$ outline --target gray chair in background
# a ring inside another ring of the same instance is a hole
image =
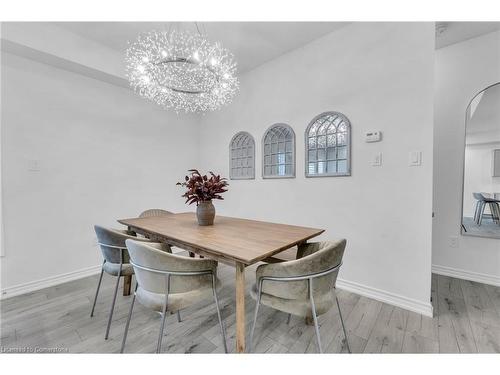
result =
[[[169,211],[161,209],[150,209],[143,211],[139,216],[139,218],[150,217],[156,217],[172,215],[174,213]],[[194,257],[196,255],[192,252],[188,252],[188,253],[190,257]],[[180,315],[178,314],[179,322],[180,320]]]
[[[120,277],[125,276],[130,276],[134,274],[133,268],[129,262],[129,255],[125,243],[126,239],[132,239],[140,241],[148,241],[150,240],[143,238],[138,238],[130,231],[106,228],[101,226],[95,225],[94,227],[98,242],[104,259],[102,264],[101,271],[90,316],[93,317],[97,299],[99,292],[104,272],[117,278],[113,298],[105,335],[105,339],[108,339],[117,293],[119,286]]]
[[[348,351],[351,352],[335,288],[335,285],[347,240],[343,240],[311,243],[298,246],[298,252],[300,259],[278,263],[260,265],[256,271],[256,283],[251,292],[252,296],[256,301],[254,320],[250,335],[250,341],[249,346],[251,351],[256,322],[258,316],[259,306],[262,304],[287,313],[307,318],[313,318],[319,351],[322,352],[321,341],[317,316],[325,313],[331,309],[336,302]]]
[[[147,209],[139,214],[138,218],[154,217],[158,217],[171,215],[173,214],[172,212],[161,209]],[[148,238],[147,234],[142,236]],[[131,232],[134,233],[135,235],[135,232]]]
[[[225,352],[227,353],[225,331],[220,312],[217,295],[217,287],[221,285],[217,277],[217,262],[209,259],[197,259],[171,254],[167,244],[155,243],[142,243],[129,238],[126,242],[136,277],[136,285],[127,320],[121,348],[123,354],[135,300],[144,306],[161,313],[161,320],[156,352],[160,354],[167,311],[175,312],[195,304],[205,298],[214,298]]]
[[[153,217],[166,216],[173,214],[172,212],[166,210],[160,209],[150,209],[143,211],[139,216],[139,218],[149,217]]]

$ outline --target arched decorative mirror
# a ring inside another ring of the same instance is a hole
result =
[[[466,125],[464,161],[462,215],[462,235],[495,238],[500,239],[500,82],[488,87],[473,97],[466,110]]]

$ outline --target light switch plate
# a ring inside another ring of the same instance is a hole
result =
[[[420,166],[422,161],[422,152],[420,151],[411,151],[409,154],[409,166]]]
[[[382,164],[382,153],[378,153],[374,154],[372,159],[371,164],[373,166],[381,166]]]
[[[33,159],[32,159],[28,161],[28,171],[32,172],[36,172],[40,171],[40,164],[39,160]]]

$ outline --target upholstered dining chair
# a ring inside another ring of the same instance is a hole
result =
[[[317,316],[328,312],[336,302],[339,313],[340,320],[344,334],[347,348],[350,354],[350,349],[338,299],[336,294],[335,287],[337,276],[342,263],[342,259],[346,244],[346,239],[341,240],[310,243],[299,245],[298,252],[300,259],[284,262],[260,265],[256,271],[256,283],[251,291],[251,295],[256,301],[254,320],[250,335],[249,347],[252,351],[253,338],[260,305],[265,305],[290,314],[307,318],[313,318],[319,352],[322,353],[321,341]]]
[[[90,316],[93,317],[96,304],[104,272],[117,278],[111,307],[110,311],[105,335],[105,339],[108,339],[119,283],[121,277],[133,275],[134,271],[129,262],[129,257],[125,243],[126,239],[134,239],[140,241],[150,241],[145,238],[138,238],[130,231],[106,228],[95,224],[94,228],[103,257],[103,261],[100,275],[94,299]]]
[[[173,254],[169,252],[169,245],[160,243],[146,243],[128,239],[126,243],[130,256],[130,262],[135,271],[136,279],[136,285],[125,328],[121,349],[122,354],[124,350],[135,301],[136,300],[145,307],[161,313],[161,320],[156,352],[160,354],[166,318],[168,311],[176,311],[189,307],[203,299],[213,297],[215,304],[225,352],[227,353],[225,330],[222,320],[217,295],[217,288],[221,286],[217,276],[217,262],[213,260],[186,257]]]
[[[171,215],[174,213],[163,209],[148,209],[144,211],[139,215],[139,218],[150,217],[158,217]],[[179,309],[177,312],[177,316],[178,322],[181,322],[181,314]],[[188,252],[190,257],[194,257],[194,253],[190,252]],[[148,238],[148,235],[144,237]]]
[[[165,216],[173,214],[172,212],[166,210],[160,209],[150,209],[143,211],[139,216],[139,218],[148,217],[154,217]]]

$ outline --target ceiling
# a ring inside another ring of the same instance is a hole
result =
[[[102,44],[121,53],[127,48],[128,42],[135,40],[139,33],[154,30],[167,30],[175,28],[197,32],[197,27],[213,41],[219,41],[236,56],[239,74],[248,71],[287,52],[300,47],[331,32],[335,31],[349,24],[349,22],[202,22],[197,24],[190,22],[58,22],[52,24],[88,39]],[[436,22],[436,49],[441,48],[495,31],[500,29],[500,22]]]
[[[477,37],[500,29],[500,22],[436,22],[436,49],[442,48],[453,44]],[[439,31],[443,31],[440,34]]]
[[[200,31],[205,34],[213,41],[220,41],[224,47],[230,50],[235,56],[239,73],[248,71],[289,51],[295,49],[331,32],[347,25],[347,22],[204,22],[198,24]],[[195,22],[187,23],[133,22],[57,22],[56,25],[88,39],[95,41],[119,51],[125,51],[128,41],[133,41],[139,33],[154,30],[169,30],[169,28],[179,28],[196,32],[196,26]]]

